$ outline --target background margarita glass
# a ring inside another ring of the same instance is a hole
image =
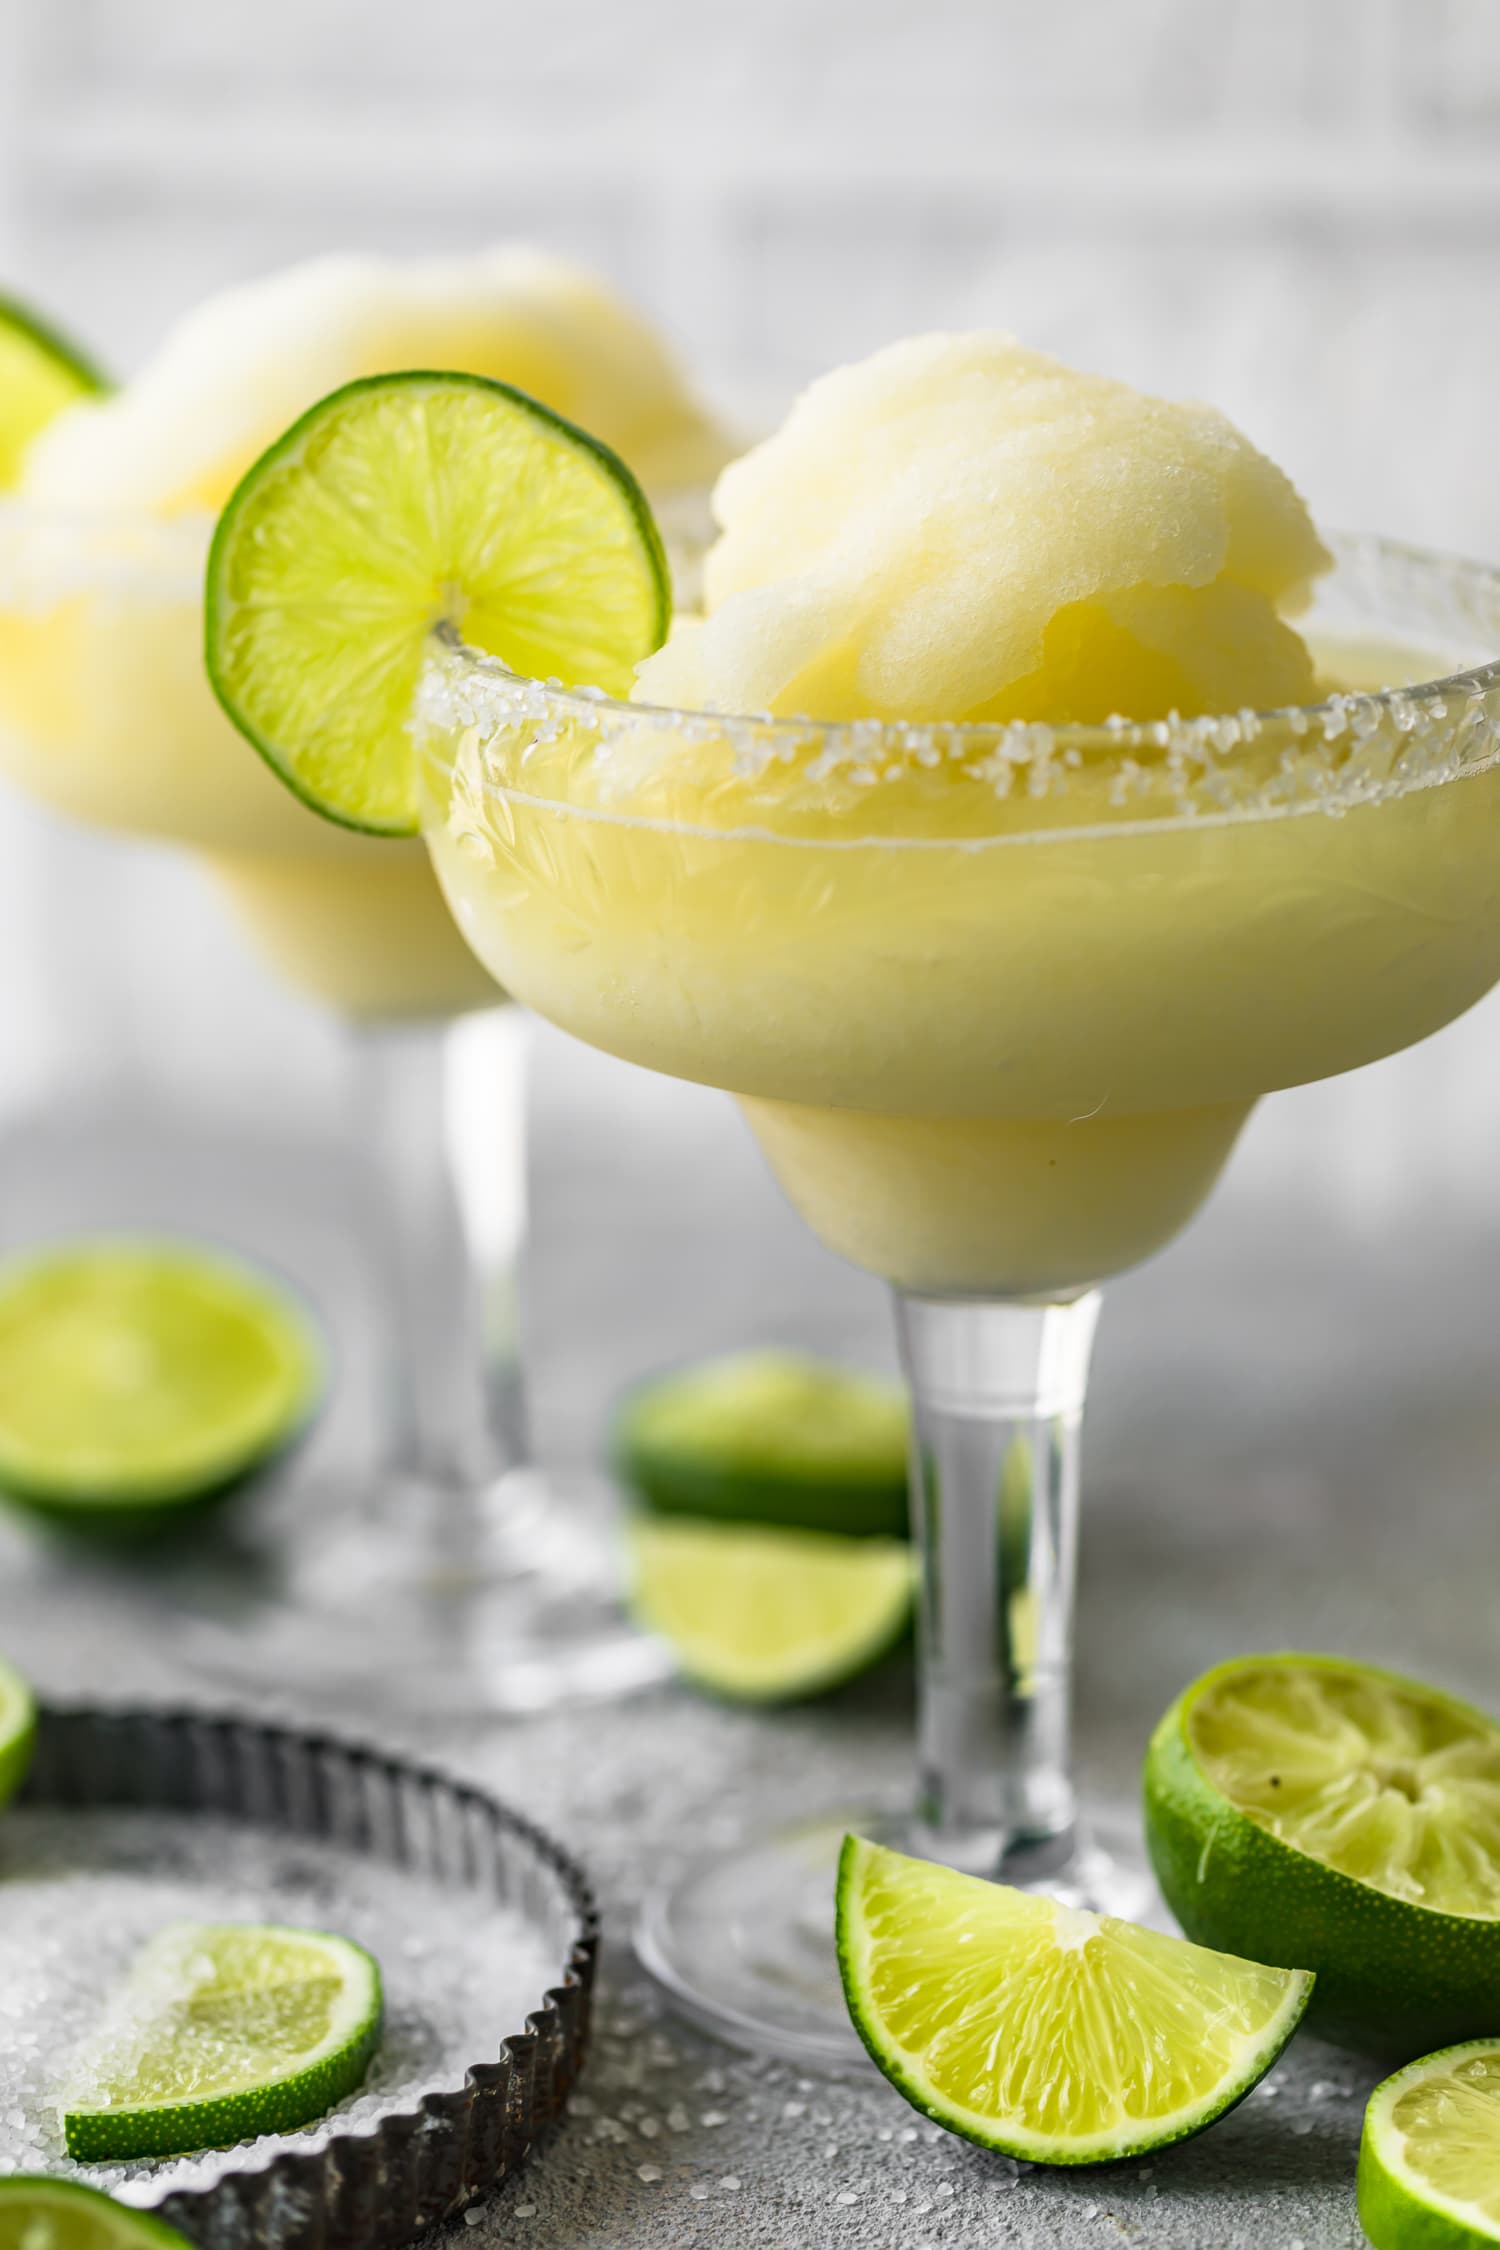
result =
[[[1128,1913],[1146,1894],[1129,1856],[1078,1817],[1069,1765],[1070,1642],[1082,1415],[1100,1283],[1161,1247],[1200,1207],[1258,1096],[1388,1055],[1446,1024],[1500,977],[1500,663],[1500,574],[1375,542],[1344,543],[1303,628],[1346,680],[1414,679],[1401,647],[1427,649],[1441,680],[1257,715],[1066,727],[738,719],[619,703],[523,681],[447,636],[432,642],[417,707],[425,834],[460,928],[497,979],[567,1031],[646,1066],[734,1090],[785,1192],[827,1244],[891,1283],[914,1406],[912,1489],[923,1567],[917,1803],[894,1832],[949,1863]],[[836,1807],[827,1827],[763,1837],[700,1862],[646,1905],[643,1958],[693,2013],[740,2041],[835,2066],[853,2052],[831,1951],[831,1853],[843,1827],[891,1833],[890,1808]]]
[[[563,1501],[530,1460],[521,1354],[518,1272],[525,1216],[524,1025],[455,931],[421,842],[358,837],[309,813],[247,747],[216,704],[202,666],[202,588],[215,507],[245,429],[265,428],[252,453],[356,351],[352,373],[427,349],[500,371],[514,360],[538,390],[579,388],[600,412],[617,389],[690,577],[705,474],[724,449],[645,325],[587,275],[523,249],[424,270],[333,260],[226,298],[228,328],[270,330],[264,401],[241,367],[220,413],[221,339],[203,321],[147,381],[47,443],[37,488],[0,501],[0,772],[38,801],[88,824],[185,846],[207,867],[273,971],[345,1020],[352,1032],[352,1150],[365,1175],[364,1224],[385,1300],[385,1463],[372,1488],[310,1510],[299,1491],[242,1523],[222,1568],[206,1550],[173,1573],[174,1598],[197,1616],[199,1650],[246,1673],[461,1708],[530,1707],[573,1694],[612,1693],[661,1675],[662,1652],[628,1625],[619,1606],[607,1514],[581,1480]],[[205,410],[186,447],[172,422],[193,400]],[[389,278],[410,296],[390,314],[379,293]],[[299,323],[312,304],[322,325],[308,346]],[[55,494],[96,492],[88,507]]]

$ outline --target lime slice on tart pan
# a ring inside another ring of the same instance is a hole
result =
[[[841,1977],[854,2026],[880,2070],[919,2111],[956,2134],[1018,2160],[1057,2165],[1093,2164],[1142,2155],[1205,2129],[1246,2096],[1274,2063],[1303,2016],[1314,1982],[1309,1974],[1239,1959],[1122,1920],[1088,1913],[1041,1895],[983,1881],[852,1836],[845,1838],[837,1880],[837,1941]]]
[[[74,2058],[71,2085],[62,2105],[67,2152],[76,2160],[95,2164],[223,2146],[297,2128],[322,2115],[362,2082],[379,2041],[384,2007],[379,1969],[367,1951],[339,1935],[272,1925],[179,1923],[164,1928],[142,1949],[88,2051]]]
[[[227,714],[303,801],[333,821],[380,835],[411,835],[418,827],[417,776],[407,727],[428,634],[443,622],[518,673],[628,695],[636,663],[662,643],[671,615],[671,589],[664,549],[643,493],[625,464],[605,446],[511,386],[462,373],[414,371],[367,378],[338,389],[307,412],[251,466],[223,510],[209,556],[205,598],[205,654],[210,681]]]
[[[1500,2027],[1500,1724],[1439,1689],[1340,1656],[1279,1654],[1238,1657],[1206,1674],[1179,1697],[1153,1734],[1143,1774],[1148,1849],[1164,1895],[1185,1931],[1199,1942],[1318,1972],[1311,2022],[1328,2035],[1376,2051],[1409,2055]]]

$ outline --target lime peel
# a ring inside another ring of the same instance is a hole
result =
[[[1081,2166],[1143,2154],[1204,2130],[1245,2097],[1272,2066],[1301,2020],[1314,1986],[1310,1973],[1243,1961],[1140,1926],[960,1874],[850,1835],[843,1844],[837,1882],[837,1946],[844,1993],[857,2031],[883,2075],[922,2113],[962,2137],[1021,2161]]]
[[[429,633],[443,625],[521,674],[628,695],[636,664],[664,640],[671,614],[670,576],[660,535],[636,478],[608,447],[509,384],[467,373],[420,370],[362,378],[327,395],[290,427],[247,471],[222,512],[207,561],[204,652],[211,686],[228,716],[290,789],[323,817],[372,834],[410,835],[419,827],[418,773],[408,725]]]

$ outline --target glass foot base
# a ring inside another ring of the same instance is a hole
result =
[[[186,1658],[202,1670],[243,1685],[295,1690],[335,1704],[457,1716],[535,1711],[635,1692],[670,1676],[668,1653],[631,1626],[622,1605],[608,1497],[528,1471],[516,1471],[466,1508],[455,1509],[454,1496],[392,1487],[376,1516],[358,1496],[291,1490],[268,1508],[180,1555],[159,1590],[171,1605]],[[433,1512],[452,1527],[446,1547],[432,1545]]]
[[[889,1814],[864,1812],[777,1831],[692,1863],[670,1884],[646,1899],[634,1938],[638,1958],[685,2016],[737,2046],[826,2073],[854,2073],[873,2068],[847,2015],[834,1948],[834,1880],[840,1843],[849,1830],[909,1849],[907,1822]],[[1134,1835],[1103,1823],[1093,1827],[1065,1865],[1035,1887],[1077,1906],[1170,1926]]]

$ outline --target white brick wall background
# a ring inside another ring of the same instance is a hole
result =
[[[668,326],[713,391],[754,421],[818,368],[922,325],[987,322],[1145,385],[1214,397],[1293,471],[1325,522],[1371,526],[1476,552],[1500,552],[1500,446],[1494,434],[1500,328],[1500,14],[1494,0],[740,0],[0,0],[0,281],[36,298],[127,369],[177,311],[214,285],[335,244],[413,251],[524,233],[602,264]],[[86,1054],[190,1099],[253,1107],[266,1099],[265,1051],[278,1050],[277,1108],[323,1111],[338,1078],[334,1034],[258,974],[188,869],[165,856],[65,835],[26,808],[0,812],[0,932],[15,1092]],[[1331,1088],[1272,1105],[1241,1168],[1236,1193],[1283,1192],[1289,1168],[1368,1212],[1397,1190],[1487,1179],[1500,1109],[1500,1011],[1493,1006],[1418,1058],[1382,1067],[1373,1084]]]

